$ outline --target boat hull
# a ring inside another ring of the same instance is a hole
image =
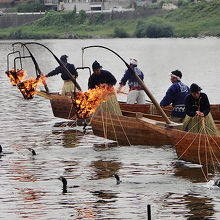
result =
[[[98,112],[92,117],[91,124],[94,134],[101,137],[112,140],[117,141],[121,145],[150,145],[157,146],[173,144],[171,138],[167,136],[165,130],[162,136],[161,129],[166,129],[165,125],[159,126],[161,125],[156,125],[157,122],[153,120],[145,121],[137,117],[119,116],[114,115],[104,112]]]

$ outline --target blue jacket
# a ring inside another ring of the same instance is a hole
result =
[[[171,113],[171,116],[176,117],[184,118],[186,114],[185,109],[185,98],[190,92],[189,87],[181,82],[182,81],[178,81],[174,83],[173,83],[168,89],[165,96],[160,103],[161,106],[167,106],[171,104],[172,102],[173,109]]]
[[[129,88],[132,89],[142,89],[141,84],[140,86],[135,77],[129,69],[127,69],[124,75],[119,84],[125,85],[128,80],[128,82]],[[142,71],[135,66],[132,67],[132,68],[135,72],[140,78],[143,82],[144,76],[144,75]]]
[[[69,76],[67,74],[63,68],[61,67],[63,66],[58,66],[57,68],[46,75],[46,77],[50,77],[58,74],[61,73],[61,78],[64,80],[70,80]],[[76,70],[74,65],[72,64],[67,63],[66,67],[72,75],[78,76],[78,74]]]

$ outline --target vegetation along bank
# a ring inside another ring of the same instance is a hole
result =
[[[109,38],[118,37],[122,38],[131,37],[146,37],[150,38],[171,37],[187,37],[220,36],[220,2],[216,1],[207,2],[202,0],[202,2],[194,3],[178,2],[180,8],[165,12],[160,9],[150,9],[155,11],[155,13],[151,13],[147,16],[136,17],[138,15],[127,17],[123,17],[123,12],[117,16],[116,12],[89,14],[82,10],[77,14],[75,9],[71,12],[56,12],[50,11],[42,18],[38,20],[22,26],[14,28],[5,28],[0,30],[0,39],[20,39],[73,38]],[[142,15],[144,10],[142,8]]]

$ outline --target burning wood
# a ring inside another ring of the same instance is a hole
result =
[[[108,86],[107,84],[103,84],[98,87],[97,85],[95,89],[90,89],[86,92],[80,92],[76,94],[76,98],[72,98],[72,100],[75,106],[77,111],[78,117],[82,118],[86,118],[90,116],[91,114],[95,112],[101,102],[105,102],[108,100],[109,96],[113,94],[114,92],[114,87],[112,86]]]
[[[45,77],[42,75],[36,78],[30,78],[26,80],[24,80],[27,75],[26,71],[24,70],[19,70],[17,71],[13,69],[10,71],[6,71],[7,76],[10,78],[10,82],[14,85],[16,85],[19,90],[20,90],[22,94],[25,99],[32,99],[38,88],[40,87],[41,83],[45,81]]]
[[[15,86],[23,80],[27,75],[26,71],[22,70],[23,69],[15,71],[15,69],[10,70],[12,71],[7,70],[9,71],[6,71],[7,76],[10,78],[10,82]]]

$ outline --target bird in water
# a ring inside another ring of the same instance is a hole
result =
[[[218,180],[214,180],[214,186],[216,186],[220,187],[220,179],[216,179]]]
[[[36,154],[36,153],[34,149],[30,148],[27,149],[33,154],[31,155],[35,156]]]
[[[121,183],[120,176],[119,178],[118,174],[114,174],[115,180],[116,178],[116,183],[117,185]]]
[[[58,179],[62,181],[63,185],[63,193],[66,193],[67,191],[67,181],[65,177],[61,176],[58,178]],[[69,188],[76,188],[80,186],[77,185],[73,185],[75,186],[69,186]]]

